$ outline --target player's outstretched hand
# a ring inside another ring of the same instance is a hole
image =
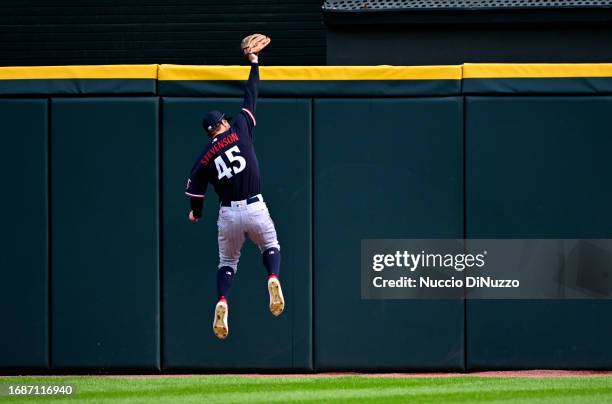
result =
[[[195,217],[192,210],[191,212],[190,210],[189,215],[189,220],[191,223],[195,223],[198,222],[199,218]]]
[[[262,34],[252,34],[242,39],[241,43],[241,47],[242,55],[251,63],[258,63],[258,54],[266,47],[270,44],[271,40],[270,38]]]
[[[250,53],[246,55],[245,56],[250,63],[258,63],[258,55],[253,53]]]

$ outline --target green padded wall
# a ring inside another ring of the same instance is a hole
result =
[[[315,239],[314,307],[315,311],[315,362],[317,370],[405,370],[462,369],[464,362],[464,302],[460,300],[432,301],[402,300],[360,300],[360,240],[368,238],[461,238],[463,233],[462,126],[462,101],[457,97],[425,99],[315,99],[314,159]]]
[[[374,97],[419,96],[436,95],[434,96],[459,95],[461,88],[461,81],[456,79],[414,80],[351,80],[347,79],[339,80],[322,79],[316,80],[311,78],[307,80],[294,79],[290,80],[262,80],[260,86],[260,95],[267,97],[344,97],[359,97],[370,96]],[[159,96],[196,96],[202,94],[213,94],[219,97],[234,97],[242,95],[244,82],[233,80],[159,80]]]
[[[47,140],[48,134],[47,99],[24,99],[18,100],[2,99],[0,103],[0,120],[2,124],[2,137],[0,151],[0,169],[3,193],[0,199],[0,211],[2,215],[2,228],[0,232],[0,304],[3,316],[3,325],[0,334],[0,369],[48,368],[48,265]]]
[[[134,94],[135,95],[156,95],[156,80],[152,79],[17,79],[15,80],[4,80],[0,81],[0,95],[28,95],[32,96],[65,94],[73,96],[80,96],[89,94],[120,95]]]
[[[163,181],[163,366],[165,370],[276,369],[312,369],[311,294],[311,101],[301,99],[260,99],[257,108],[257,125],[254,136],[262,175],[262,192],[276,226],[282,253],[281,276],[287,307],[281,317],[275,318],[268,312],[267,277],[258,248],[247,240],[243,248],[236,278],[230,296],[229,326],[230,334],[226,341],[218,341],[212,332],[213,311],[216,300],[216,271],[218,263],[217,230],[218,199],[211,186],[207,192],[203,219],[195,225],[188,222],[189,202],[183,191],[193,162],[208,140],[201,127],[201,119],[208,109],[218,109],[234,116],[240,109],[240,99],[163,98]]]
[[[612,97],[467,97],[466,118],[467,238],[610,238],[612,234],[612,197],[610,156],[612,152]],[[612,368],[612,324],[610,320],[611,300],[523,301],[475,301],[467,304],[467,352],[469,369],[536,368]]]
[[[158,258],[159,218],[158,195],[158,98],[115,98],[52,99],[51,153],[52,195],[52,364],[54,368],[151,370],[159,368],[159,267]]]

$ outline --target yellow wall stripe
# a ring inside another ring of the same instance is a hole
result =
[[[261,66],[260,71],[262,80],[305,81],[313,80],[330,81],[357,80],[454,80],[477,78],[542,78],[585,77],[612,77],[612,63],[606,64],[469,64],[450,66],[286,66],[275,67]],[[0,80],[35,79],[138,79],[218,81],[223,80],[245,80],[248,75],[249,66],[194,66],[172,65],[99,65],[95,66],[45,66],[23,67],[0,67]]]
[[[612,77],[612,64],[468,64],[463,64],[463,78],[467,79],[476,78],[542,78],[587,77]]]
[[[291,81],[327,80],[332,81],[353,80],[460,80],[462,76],[461,66],[311,66],[307,67],[299,66],[287,66],[275,67],[261,66],[260,71],[261,80],[278,81],[282,80]],[[248,76],[249,66],[194,66],[172,65],[160,65],[158,80],[162,81],[177,80],[202,80],[206,81],[229,80],[246,80]]]
[[[0,80],[35,79],[157,79],[159,65],[154,64],[152,65],[106,65],[84,66],[44,66],[22,67],[0,67]]]

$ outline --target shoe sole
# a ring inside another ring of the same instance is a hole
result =
[[[215,309],[215,316],[213,324],[213,330],[216,337],[220,339],[224,339],[228,337],[229,330],[227,322],[227,306],[220,304],[218,304]]]
[[[271,313],[275,316],[279,316],[284,311],[285,305],[284,299],[281,286],[279,280],[272,278],[268,283],[268,287],[270,298],[269,308]]]

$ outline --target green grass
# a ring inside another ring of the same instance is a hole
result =
[[[0,384],[52,384],[69,383],[75,385],[76,395],[72,397],[56,398],[26,397],[18,398],[0,397],[0,402],[18,402],[93,403],[222,403],[241,402],[251,403],[294,402],[307,402],[378,403],[382,402],[443,403],[612,403],[612,376],[581,377],[517,378],[470,377],[410,378],[394,378],[359,376],[327,377],[250,377],[229,375],[225,376],[197,376],[136,378],[91,376],[73,377],[36,377],[0,378]]]

